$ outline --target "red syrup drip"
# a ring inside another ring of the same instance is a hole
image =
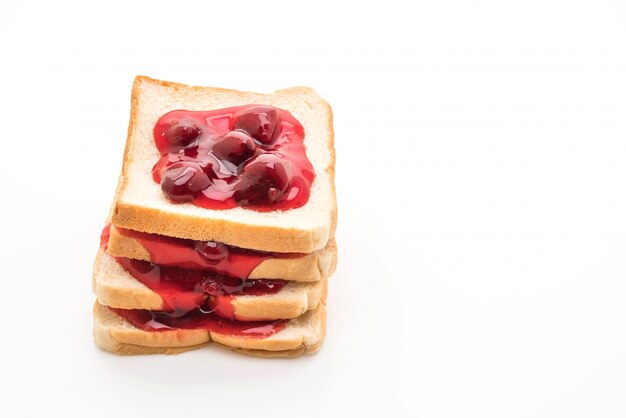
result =
[[[212,209],[228,209],[241,206],[260,212],[291,209],[303,206],[309,199],[311,185],[315,177],[313,166],[306,156],[304,144],[304,128],[289,112],[270,106],[249,105],[206,111],[174,110],[162,116],[153,128],[155,144],[161,155],[151,171],[154,181],[160,184],[165,195],[174,203],[188,202],[201,207]]]
[[[211,312],[204,312],[198,309],[187,313],[182,316],[176,316],[163,312],[144,310],[130,310],[110,308],[119,315],[123,317],[135,327],[145,331],[150,331],[154,332],[179,329],[202,329],[221,334],[243,336],[251,338],[266,338],[280,331],[285,328],[287,321],[283,320],[269,321],[255,321],[245,322],[222,318]]]
[[[254,269],[263,261],[274,258],[284,259],[302,257],[301,253],[275,253],[249,250],[217,243],[196,241],[140,232],[117,227],[115,229],[122,235],[137,240],[148,252],[153,263],[165,266],[173,266],[190,269],[210,270],[236,277],[247,278]]]

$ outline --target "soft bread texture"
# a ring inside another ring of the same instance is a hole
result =
[[[315,282],[289,282],[276,294],[254,296],[248,295],[235,296],[231,303],[238,318],[245,319],[288,319],[296,317],[311,309],[315,309],[325,296],[327,285],[326,279]],[[109,255],[99,250],[94,264],[93,275],[93,289],[100,304],[116,308],[130,309],[165,310],[164,301],[159,295],[137,280]]]
[[[337,250],[334,238],[332,238],[325,247],[317,251],[292,258],[280,258],[264,260],[250,274],[249,279],[280,279],[294,281],[316,281],[329,277],[335,271],[337,259]],[[150,253],[144,248],[138,240],[121,234],[113,225],[110,230],[110,236],[107,251],[110,255],[142,260],[151,261]]]
[[[110,309],[96,302],[94,306],[94,335],[97,346],[106,351],[121,355],[142,354],[174,354],[202,347],[211,341],[230,349],[246,354],[261,357],[291,357],[306,353],[315,353],[320,347],[325,335],[325,324],[326,318],[325,305],[320,303],[318,308],[290,321],[283,330],[267,338],[253,338],[220,334],[215,333],[204,330],[184,330],[146,331],[138,329]]]
[[[157,80],[138,75],[133,85],[131,101],[131,115],[123,165],[114,204],[112,220],[114,225],[140,231],[196,240],[210,240],[245,248],[269,251],[309,253],[324,248],[334,234],[337,214],[334,181],[335,163],[334,138],[331,107],[312,89],[304,87],[289,88],[269,94],[263,94],[204,87],[197,87]],[[159,185],[152,180],[151,170],[160,155],[153,142],[152,130],[158,119],[167,112],[178,109],[195,110],[211,110],[247,104],[264,104],[278,107],[290,112],[304,127],[306,153],[316,172],[308,202],[302,207],[283,211],[259,212],[241,207],[225,210],[212,210],[195,206],[189,203],[173,204],[163,195]]]

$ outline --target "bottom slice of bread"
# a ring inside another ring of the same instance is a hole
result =
[[[199,348],[212,341],[223,347],[245,354],[262,357],[292,357],[305,353],[314,353],[321,347],[325,334],[326,311],[324,303],[320,303],[316,309],[312,310],[297,318],[289,320],[286,327],[278,333],[266,338],[257,338],[220,334],[201,329],[186,329],[159,331],[145,331],[137,328],[109,308],[96,302],[94,306],[94,333],[96,344],[102,349],[117,354],[125,355],[140,354],[174,354]]]

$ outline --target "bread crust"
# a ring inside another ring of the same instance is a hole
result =
[[[335,158],[333,120],[332,110],[329,104],[320,98],[320,102],[327,110],[329,115],[327,128],[330,136],[327,150],[331,156],[330,163],[325,169],[329,176],[331,185],[332,206],[329,223],[306,229],[280,227],[269,225],[253,225],[226,219],[202,218],[179,213],[173,213],[150,207],[124,202],[120,198],[127,185],[127,176],[128,168],[132,161],[129,152],[133,134],[136,128],[137,118],[140,101],[140,87],[144,82],[174,89],[188,89],[205,92],[230,92],[248,94],[252,93],[231,90],[193,86],[153,79],[143,76],[137,76],[133,85],[131,97],[131,113],[122,169],[117,189],[112,215],[114,225],[139,231],[195,240],[216,241],[245,248],[279,252],[302,252],[309,253],[323,248],[334,234],[336,228],[337,216],[336,195],[334,183],[335,173]],[[316,94],[312,89],[304,87],[295,87],[277,91],[273,94],[292,94],[300,92],[304,94]]]
[[[210,219],[198,218],[181,214],[165,212],[159,209],[138,206],[117,201],[115,206],[112,218],[114,225],[143,232],[160,234],[173,237],[191,239],[201,241],[214,241],[249,249],[278,252],[300,252],[309,253],[323,248],[330,238],[330,231],[322,226],[318,228],[309,230],[301,230],[294,228],[280,228],[264,225],[253,225],[220,219]],[[336,211],[333,211],[332,232],[336,227]]]
[[[154,332],[140,330],[134,327],[114,312],[96,302],[94,306],[94,335],[97,346],[106,351],[121,355],[152,354],[175,354],[199,348],[212,341],[221,346],[243,354],[260,357],[293,357],[306,353],[311,354],[318,351],[325,337],[326,321],[325,304],[321,304],[304,318],[293,320],[299,323],[289,324],[286,329],[268,338],[251,338],[223,335],[202,330],[174,330]],[[295,332],[286,330],[291,326],[299,328]],[[289,335],[282,336],[286,331]]]
[[[308,311],[316,308],[326,296],[327,290],[327,280],[325,279],[307,287],[306,292],[289,296],[280,297],[280,291],[276,297],[253,296],[235,297],[232,302],[237,317],[241,319],[290,319],[298,317]]]
[[[312,253],[304,254],[300,257],[288,258],[279,258],[264,260],[250,273],[249,279],[278,279],[294,281],[317,281],[328,277],[333,274],[336,267],[337,253],[336,243],[333,237],[325,247]],[[138,240],[121,234],[113,225],[110,230],[110,235],[107,252],[114,257],[124,257],[141,260],[152,261],[149,253]]]

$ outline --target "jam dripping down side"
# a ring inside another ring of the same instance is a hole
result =
[[[132,310],[109,308],[125,319],[137,328],[146,331],[154,332],[181,329],[202,329],[221,334],[241,336],[249,338],[266,338],[284,329],[288,322],[284,320],[268,321],[254,321],[244,322],[222,318],[211,312],[206,312],[200,309],[193,310],[181,316],[177,316],[166,312],[143,310]]]

